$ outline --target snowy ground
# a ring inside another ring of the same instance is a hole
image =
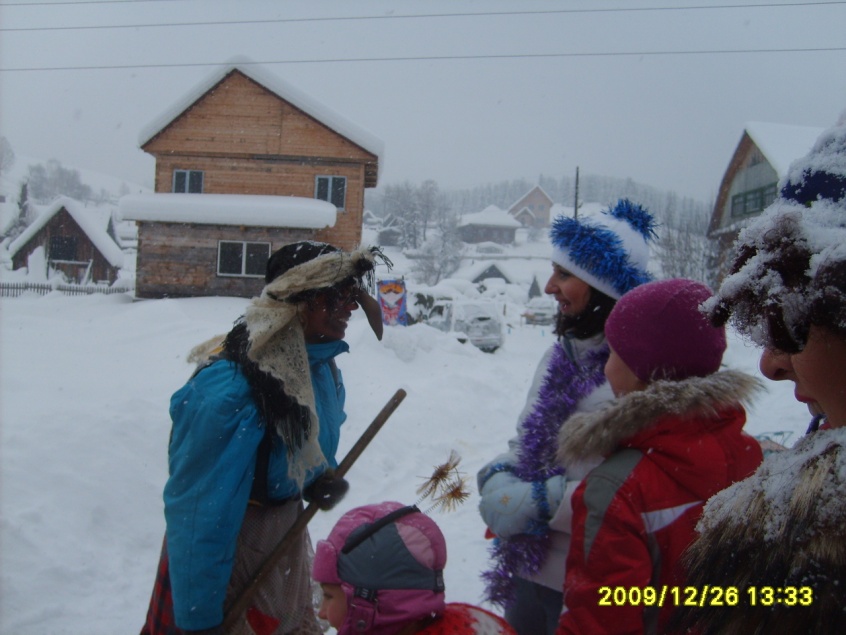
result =
[[[137,632],[145,616],[164,528],[161,493],[165,481],[169,397],[192,372],[184,357],[192,346],[228,329],[247,301],[229,298],[133,301],[127,296],[66,297],[54,295],[3,299],[0,312],[0,633],[15,635],[108,635]],[[506,447],[537,360],[552,340],[548,327],[523,326],[510,314],[505,346],[490,356],[426,326],[388,328],[381,344],[370,333],[359,311],[347,331],[352,351],[338,360],[347,384],[349,417],[342,439],[342,456],[396,389],[405,388],[407,398],[350,473],[351,491],[339,510],[318,515],[310,526],[313,539],[325,536],[338,516],[353,505],[389,499],[413,503],[420,480],[455,449],[463,457],[462,468],[472,480],[479,467]],[[450,553],[446,577],[448,600],[478,603],[483,592],[478,573],[486,566],[486,547],[474,489],[472,498],[458,511],[435,516],[447,535]],[[790,430],[793,444],[809,419],[804,408],[792,399],[792,383],[772,384],[750,413],[750,432]],[[757,374],[758,352],[732,339],[726,361],[730,366]]]

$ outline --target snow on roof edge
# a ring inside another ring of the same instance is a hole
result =
[[[288,196],[217,194],[156,193],[123,196],[119,202],[120,219],[140,221],[253,226],[264,227],[288,227],[312,229],[320,229],[334,226],[337,218],[337,208],[326,201],[311,198]]]
[[[220,66],[159,116],[142,128],[139,134],[139,146],[143,146],[233,70],[237,70],[340,134],[378,157],[381,166],[384,153],[384,142],[371,132],[352,122],[293,85],[267,71],[256,62],[244,56],[236,56]]]
[[[824,132],[825,128],[756,121],[748,121],[744,127],[744,131],[748,134],[776,171],[780,178],[786,174],[792,162],[798,158],[805,156],[812,147],[819,136]]]

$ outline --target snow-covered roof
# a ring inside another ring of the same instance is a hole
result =
[[[522,227],[521,223],[507,212],[494,205],[490,205],[481,212],[463,215],[458,226],[466,226],[470,225],[483,226],[490,226],[516,228]]]
[[[238,56],[218,68],[175,103],[141,130],[139,138],[139,146],[143,146],[231,72],[237,70],[283,99],[369,152],[377,156],[381,165],[384,152],[384,143],[370,132],[338,114],[301,90],[269,72],[249,58]]]
[[[262,227],[282,227],[318,229],[335,226],[337,209],[329,202],[311,198],[286,196],[217,194],[163,193],[141,195],[130,195],[121,198],[119,202],[120,217],[126,220],[225,225],[238,225]]]
[[[748,122],[745,127],[746,132],[776,171],[780,177],[785,175],[792,161],[807,154],[825,128],[821,128],[760,122]]]
[[[517,205],[530,195],[533,191],[537,190],[541,192],[551,203],[553,200],[540,185],[536,185],[531,188],[523,195],[519,198],[515,202],[509,209],[510,212],[514,212]]]
[[[504,275],[509,283],[517,282],[509,270],[508,266],[504,264],[502,260],[478,260],[467,265],[460,267],[452,276],[456,278],[469,280],[473,281],[479,276],[492,267],[495,267],[498,271]]]
[[[112,207],[89,207],[80,202],[65,196],[55,198],[48,206],[41,208],[37,217],[9,246],[9,255],[13,256],[62,209],[64,208],[84,232],[95,246],[112,266],[118,268],[123,267],[123,253],[120,247],[107,232],[108,225],[113,209]]]

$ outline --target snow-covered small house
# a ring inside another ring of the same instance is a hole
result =
[[[805,155],[822,132],[822,128],[759,122],[751,122],[746,125],[721,182],[708,231],[709,238],[718,242],[720,276],[726,273],[732,246],[739,230],[757,216],[776,198],[778,181],[786,174],[791,162]]]
[[[514,218],[507,212],[491,204],[481,212],[463,215],[460,220],[458,227],[459,236],[463,242],[470,243],[492,242],[500,244],[511,244],[515,242],[516,230],[521,227],[521,223]]]
[[[136,296],[141,297],[228,295],[248,297],[257,293],[267,255],[290,241],[308,238],[326,241],[348,250],[361,243],[365,188],[376,187],[383,144],[376,137],[247,59],[239,59],[218,69],[141,132],[140,148],[155,157],[155,194],[120,203],[123,216],[138,223],[138,253],[136,271]]]
[[[519,199],[509,208],[508,213],[520,222],[524,227],[544,227],[549,226],[553,201],[545,191],[539,186],[535,186],[528,192]]]
[[[62,196],[55,199],[50,205],[40,208],[35,219],[8,247],[14,270],[26,267],[30,256],[39,248],[43,249],[49,269],[62,273],[69,282],[82,283],[112,283],[117,279],[119,270],[123,267],[123,253],[116,237],[113,220],[114,206],[89,206],[70,198]]]

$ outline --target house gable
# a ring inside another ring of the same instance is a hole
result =
[[[112,227],[110,212],[85,208],[82,204],[66,197],[59,197],[50,206],[46,207],[18,238],[10,244],[9,251],[14,269],[26,267],[29,256],[39,247],[43,248],[50,266],[54,269],[62,271],[68,279],[77,282],[102,281],[114,282],[123,263],[123,253],[108,230]]]
[[[365,187],[376,186],[379,155],[367,150],[247,75],[239,69],[232,69],[142,145],[143,150],[155,156],[194,156],[261,159],[266,161],[323,162],[329,159],[342,163],[366,164]],[[157,191],[169,191],[169,179],[166,188],[159,187],[158,177],[165,176],[157,173]],[[212,182],[206,191],[224,192]]]

